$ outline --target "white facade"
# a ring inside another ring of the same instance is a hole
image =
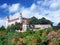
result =
[[[11,18],[7,17],[6,22],[6,28],[11,25],[17,23],[15,22],[19,23],[23,23],[22,26],[22,31],[26,31],[27,29],[27,22],[26,24],[27,20],[27,19],[22,17],[22,14],[20,14],[19,17],[11,20],[9,19]],[[20,30],[19,29],[19,31],[20,31]]]
[[[21,23],[22,23],[22,15],[18,15],[20,16],[14,19],[10,19],[10,17],[6,17],[6,27],[10,26],[11,25],[16,23],[14,22]]]
[[[23,29],[22,30],[26,31],[29,25],[27,24],[27,20],[25,20],[22,26]]]
[[[19,23],[20,22],[20,18],[19,20],[17,20],[10,22],[7,21],[7,26],[9,26],[13,24],[15,24],[15,22]]]
[[[44,24],[46,25],[42,24],[43,25],[37,24],[39,25],[35,25],[35,28],[45,29],[46,28],[51,28],[53,27],[49,24]]]

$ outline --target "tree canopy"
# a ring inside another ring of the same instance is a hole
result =
[[[59,30],[60,26],[60,23],[58,23],[57,27]]]
[[[30,24],[52,24],[50,25],[54,24],[49,20],[43,17],[41,19],[37,19],[37,18],[33,16],[33,17],[30,18],[29,21]]]
[[[18,30],[22,30],[22,24],[20,23],[15,22],[17,23],[10,25],[12,26],[8,26],[7,30],[13,31]]]
[[[0,29],[0,31],[5,30],[6,30],[4,26],[1,26]]]
[[[29,21],[30,24],[38,24],[38,19],[37,18],[33,16],[33,17],[30,18]]]

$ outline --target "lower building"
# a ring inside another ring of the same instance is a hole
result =
[[[51,28],[53,27],[49,24],[38,24],[33,26],[35,26],[35,28],[43,29],[47,28]]]

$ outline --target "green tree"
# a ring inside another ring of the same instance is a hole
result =
[[[37,18],[33,16],[33,17],[30,18],[29,21],[30,24],[38,24],[38,19]]]
[[[60,26],[60,23],[58,23],[57,27],[59,30]]]
[[[28,20],[30,28],[33,30],[34,28],[34,24],[38,24],[38,19],[37,18],[33,16],[34,17],[32,17]]]
[[[6,30],[4,26],[1,26],[0,29],[0,31]]]
[[[7,27],[7,31],[15,31],[15,25],[13,23],[12,25]]]
[[[29,20],[29,24],[51,24],[53,27],[53,22],[52,22],[49,20],[43,17],[41,19],[37,19],[37,18],[33,16],[33,18],[32,16]]]
[[[16,21],[15,25],[15,29],[20,30],[18,29],[22,30],[22,23],[17,23]]]
[[[45,19],[43,16],[40,20],[39,18],[39,24],[51,24],[52,26],[53,22],[49,21],[51,20]]]
[[[10,26],[8,26],[7,30],[11,31],[20,30],[18,29],[22,30],[22,24],[21,23],[17,23],[16,21],[15,25],[13,24]]]

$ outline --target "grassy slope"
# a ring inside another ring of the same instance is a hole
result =
[[[50,29],[38,30],[38,29],[35,31],[29,31],[29,30],[25,32],[21,33],[15,32],[7,32],[3,35],[0,35],[0,45],[15,45],[13,44],[17,45],[19,44],[23,45],[20,43],[22,43],[21,40],[24,40],[23,41],[24,43],[25,41],[26,45],[37,45],[37,44],[41,45],[45,45],[45,42],[47,45],[48,41],[47,43],[48,39],[47,36],[49,32],[53,31]],[[22,39],[20,40],[20,38]],[[58,32],[59,32],[59,31],[58,30]],[[24,38],[22,38],[21,37],[22,37]]]

